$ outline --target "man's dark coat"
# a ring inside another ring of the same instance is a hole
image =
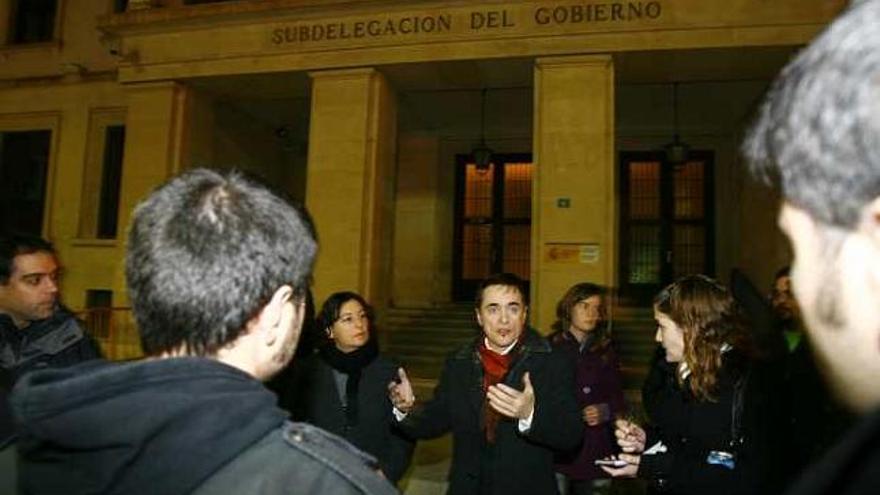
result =
[[[498,423],[495,444],[489,444],[481,426],[485,396],[482,389],[483,371],[477,349],[482,337],[450,354],[432,400],[398,424],[404,432],[416,438],[434,438],[451,431],[453,438],[453,456],[449,477],[448,495],[492,494],[514,495],[557,494],[553,463],[555,451],[569,451],[577,448],[583,436],[583,425],[573,393],[574,365],[567,356],[552,349],[546,340],[530,329],[525,331],[517,355],[502,382],[519,390],[523,390],[523,374],[528,371],[535,391],[535,409],[531,428],[525,433],[518,431],[518,421],[504,418]]]

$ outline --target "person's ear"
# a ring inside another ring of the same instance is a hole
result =
[[[484,325],[483,324],[480,313],[479,308],[475,308],[475,315],[479,326],[481,327]]]
[[[880,250],[880,196],[866,205],[863,210],[863,215],[858,229],[870,238],[876,249]]]
[[[263,331],[263,342],[268,345],[273,345],[277,339],[283,338],[286,328],[286,306],[292,302],[293,292],[292,288],[288,285],[283,285],[274,292],[269,301],[260,312],[259,319],[259,326]]]

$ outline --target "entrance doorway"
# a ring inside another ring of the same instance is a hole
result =
[[[649,303],[655,293],[667,284],[684,275],[700,273],[714,276],[714,213],[713,172],[714,152],[692,151],[686,163],[674,164],[667,162],[663,152],[622,152],[620,156],[621,176],[621,223],[620,282],[621,294],[635,303]]]
[[[533,167],[531,154],[497,154],[492,156],[492,162],[485,169],[478,169],[471,155],[457,155],[456,160],[456,183],[455,228],[453,267],[453,299],[457,301],[471,301],[479,282],[491,274],[499,272],[509,272],[517,275],[528,282],[530,275],[532,176]]]

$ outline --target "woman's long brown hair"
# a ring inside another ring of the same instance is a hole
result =
[[[606,317],[606,288],[595,284],[585,282],[576,284],[569,289],[558,303],[556,309],[557,321],[551,326],[555,331],[563,333],[567,332],[571,325],[571,315],[576,304],[590,297],[597,296],[602,300],[599,309],[599,320],[593,332],[595,337],[589,351],[596,352],[602,352],[610,346],[611,340]]]
[[[722,366],[722,346],[727,343],[734,349],[748,354],[750,349],[750,339],[743,311],[726,288],[713,279],[702,275],[693,275],[682,278],[663,289],[655,298],[654,303],[657,311],[667,316],[682,330],[684,339],[684,359],[691,372],[688,384],[693,395],[701,400],[712,401],[716,400],[716,396],[719,372]],[[679,376],[680,385],[683,379]]]

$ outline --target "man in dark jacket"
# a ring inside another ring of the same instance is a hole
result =
[[[0,236],[0,373],[2,377],[2,389],[8,392],[20,376],[29,371],[42,368],[67,366],[99,357],[100,353],[96,344],[83,330],[71,313],[59,305],[59,288],[58,277],[60,269],[56,254],[51,244],[41,238],[16,235]]]
[[[483,331],[475,341],[453,352],[448,358],[432,400],[407,415],[398,425],[407,434],[418,439],[438,437],[451,431],[453,436],[453,456],[447,493],[451,495],[485,495],[550,494],[557,493],[553,464],[555,451],[567,451],[577,448],[583,436],[583,425],[573,393],[573,363],[550,346],[548,341],[526,326],[527,308],[522,280],[512,274],[502,274],[485,279],[477,293],[476,318]],[[409,381],[402,375],[401,383],[391,387],[392,401],[401,412],[411,410],[414,399]]]
[[[4,395],[0,408],[0,451],[14,443],[15,435],[6,397],[21,376],[32,370],[62,367],[101,357],[98,346],[84,331],[72,314],[59,304],[59,264],[53,245],[38,237],[19,235],[1,235],[0,240],[0,394]]]
[[[280,370],[294,354],[303,320],[305,294],[317,247],[307,215],[260,185],[238,174],[196,169],[166,183],[135,208],[129,233],[125,275],[143,349],[150,359],[127,363],[88,362],[73,367],[31,372],[20,379],[11,403],[19,426],[19,489],[25,493],[195,494],[394,493],[394,489],[373,470],[374,460],[337,438],[309,425],[288,423],[275,398],[261,383]]]
[[[808,469],[790,491],[791,495],[880,493],[880,388],[877,384],[880,369],[880,237],[880,87],[880,0],[852,1],[848,9],[791,62],[774,83],[755,123],[742,147],[757,176],[771,179],[779,185],[784,199],[778,222],[792,243],[795,259],[791,272],[793,288],[813,349],[823,364],[832,389],[864,418],[821,461]]]

